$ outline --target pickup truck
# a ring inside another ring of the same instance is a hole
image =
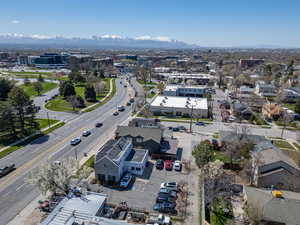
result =
[[[12,165],[4,167],[5,168],[0,168],[0,178],[5,176],[11,172],[16,169],[15,166],[15,164],[12,164]]]

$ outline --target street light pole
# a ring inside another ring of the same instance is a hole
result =
[[[50,121],[49,116],[49,112],[47,112],[48,127],[50,128]]]

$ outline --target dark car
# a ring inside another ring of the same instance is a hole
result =
[[[156,203],[153,208],[153,210],[161,212],[170,213],[174,213],[175,211],[175,206],[177,206],[173,203],[169,203],[166,202],[162,203]]]
[[[131,104],[132,103],[128,102],[127,101],[126,106],[130,106]]]
[[[164,161],[160,159],[159,158],[156,162],[156,168],[159,169],[163,169],[164,167]]]
[[[177,132],[181,130],[177,127],[173,127],[172,130],[175,132]]]
[[[15,166],[15,164],[12,164],[12,165],[4,167],[5,168],[0,168],[0,178],[4,176],[5,176],[11,172],[16,169]]]
[[[99,122],[94,125],[99,128],[99,127],[104,126],[102,125],[104,124]]]
[[[156,199],[156,203],[165,203],[163,202],[175,203],[176,202],[176,198],[170,197],[166,195],[167,196],[158,196]]]
[[[203,122],[197,122],[196,125],[201,126],[205,126],[205,123]]]
[[[119,115],[118,111],[116,111],[112,114],[115,116]]]

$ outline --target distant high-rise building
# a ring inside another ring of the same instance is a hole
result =
[[[18,64],[21,65],[28,65],[29,63],[29,57],[25,55],[20,55],[22,56],[18,56]]]

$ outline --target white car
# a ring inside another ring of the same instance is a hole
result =
[[[164,182],[166,183],[161,183],[161,184],[160,188],[163,189],[167,189],[173,191],[178,191],[178,183],[176,182]]]
[[[76,145],[80,143],[81,142],[81,138],[79,137],[72,139],[70,143],[72,145]]]
[[[177,160],[174,162],[173,169],[176,171],[181,171],[182,167],[181,161]]]
[[[132,181],[133,177],[131,174],[127,173],[123,176],[123,177],[120,182],[120,187],[123,188],[127,188],[131,181]]]

